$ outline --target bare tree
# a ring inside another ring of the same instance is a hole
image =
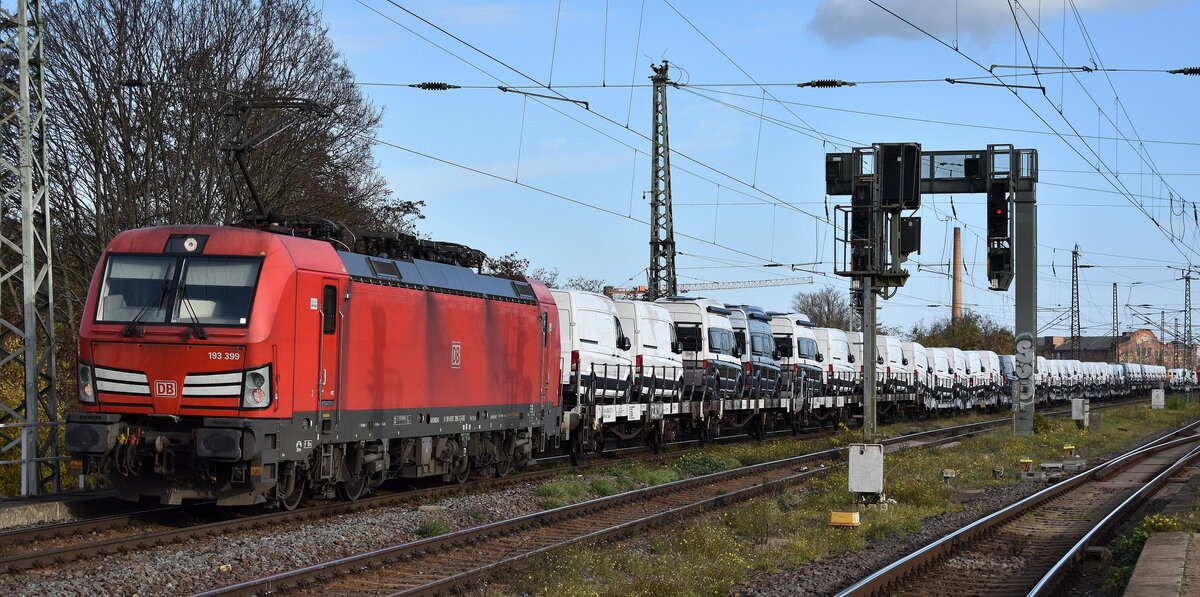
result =
[[[269,140],[248,157],[268,211],[340,220],[353,228],[410,232],[422,203],[394,200],[378,172],[370,144],[382,113],[361,94],[345,61],[331,43],[317,9],[307,0],[58,0],[48,7],[45,33],[50,137],[51,189],[59,238],[71,239],[59,245],[60,286],[69,300],[80,301],[101,250],[113,236],[124,229],[163,224],[222,224],[237,221],[251,206],[241,180],[233,178],[217,147],[229,125],[220,115],[222,107],[234,99],[301,97],[332,107],[332,117],[304,121]],[[246,130],[257,130],[281,114],[268,111],[253,114]]]
[[[819,290],[807,292],[799,292],[793,297],[792,307],[796,312],[806,314],[810,321],[819,326],[847,330],[851,330],[855,320],[855,316],[849,300],[849,295],[827,285]]]
[[[600,293],[603,291],[605,284],[604,280],[587,278],[582,276],[569,278],[565,288]]]

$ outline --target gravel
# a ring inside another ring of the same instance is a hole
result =
[[[492,492],[455,496],[431,504],[381,509],[337,516],[313,522],[289,524],[276,528],[192,540],[167,546],[75,562],[0,577],[0,594],[13,597],[137,595],[143,597],[166,595],[187,595],[308,565],[420,539],[417,529],[431,519],[442,519],[452,531],[525,515],[539,510],[535,484],[526,484]]]
[[[777,571],[755,572],[733,589],[732,594],[745,597],[804,596],[832,595],[890,563],[966,525],[1022,499],[1046,487],[1044,483],[1021,483],[991,488],[975,494],[970,494],[960,502],[965,510],[924,518],[920,532],[897,535],[869,544],[862,551],[843,554],[803,566]],[[1113,457],[1168,433],[1163,432],[1147,436],[1100,457],[1105,458]],[[1075,595],[1093,595],[1098,583],[1094,579],[1087,588]]]

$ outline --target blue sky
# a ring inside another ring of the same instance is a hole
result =
[[[1047,333],[1067,333],[1069,318],[1053,323],[1070,303],[1070,248],[1081,245],[1081,291],[1084,334],[1105,335],[1112,326],[1112,282],[1118,282],[1121,328],[1135,321],[1127,303],[1157,320],[1161,308],[1182,327],[1183,283],[1169,265],[1200,264],[1197,216],[1200,146],[1200,77],[1150,72],[1056,72],[1007,80],[1046,87],[1043,91],[947,83],[943,79],[988,75],[979,65],[1077,66],[1160,70],[1200,65],[1196,32],[1200,3],[1162,0],[965,0],[877,1],[941,40],[934,40],[867,0],[716,2],[688,0],[559,0],[521,2],[395,1],[478,49],[472,49],[384,0],[343,0],[322,6],[333,39],[361,83],[406,84],[437,80],[467,87],[449,91],[423,91],[402,86],[368,85],[363,88],[385,111],[376,159],[398,197],[427,202],[420,230],[433,238],[467,244],[496,256],[515,251],[534,264],[623,286],[643,284],[648,257],[649,177],[650,63],[669,59],[672,79],[688,85],[668,92],[679,275],[682,282],[744,280],[813,275],[817,285],[848,286],[832,274],[834,247],[826,212],[849,198],[824,196],[824,153],[877,142],[918,141],[925,150],[983,149],[992,142],[1039,150],[1039,318]],[[949,313],[951,229],[961,224],[968,274],[964,303],[1011,326],[1014,294],[986,291],[983,195],[925,197],[923,246],[908,286],[881,307],[882,322],[903,327]],[[801,286],[705,292],[713,298],[784,310]],[[554,96],[546,86],[589,107],[501,92],[495,86],[530,86],[529,91]],[[834,78],[863,84],[839,89],[796,88],[793,83]],[[766,263],[806,264],[815,274],[761,267]],[[922,79],[936,82],[871,83]]]

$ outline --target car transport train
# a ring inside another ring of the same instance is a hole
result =
[[[846,422],[861,414],[862,376],[861,336],[852,344],[845,331],[814,326],[806,315],[694,297],[667,297],[654,302],[614,301],[599,293],[551,289],[531,277],[480,274],[483,254],[460,245],[408,238],[360,237],[350,246],[255,227],[169,226],[124,231],[109,243],[94,271],[80,328],[77,372],[79,411],[68,416],[66,439],[73,473],[104,475],[124,499],[152,498],[170,504],[201,500],[229,506],[262,504],[291,510],[309,494],[353,500],[389,479],[432,477],[460,483],[473,474],[504,475],[556,450],[578,457],[640,440],[655,448],[684,437],[705,441],[716,436]],[[1011,355],[926,346],[879,336],[880,417],[1008,406],[1014,377]],[[1149,365],[1039,360],[1036,374],[1038,402],[1128,395],[1170,383],[1173,388],[1195,387],[1196,373]]]

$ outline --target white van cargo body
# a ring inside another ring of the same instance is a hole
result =
[[[899,338],[887,335],[877,335],[877,344],[881,358],[883,359],[884,391],[891,396],[892,400],[908,399],[900,395],[912,392],[913,379],[909,371],[911,363],[903,351],[902,343]]]
[[[907,362],[905,371],[911,375],[911,391],[916,394],[916,400],[920,401],[925,398],[930,386],[929,381],[929,357],[926,349],[920,342],[901,342],[902,355]]]
[[[632,385],[633,363],[630,352],[631,342],[624,334],[614,302],[604,295],[585,291],[551,289],[559,312],[559,328],[561,344],[561,365],[564,388],[564,399],[589,403],[626,403]]]
[[[936,347],[927,349],[931,357],[931,378],[932,392],[938,408],[945,409],[957,408],[961,406],[958,401],[953,358],[949,349],[942,347]]]
[[[987,406],[995,406],[1001,403],[1000,387],[1001,388],[999,356],[994,351],[979,350],[967,352],[972,356],[971,366],[973,370],[978,365],[978,370],[973,372],[973,377],[975,381],[975,391],[980,405]]]
[[[855,393],[859,382],[858,369],[850,349],[846,333],[841,329],[816,327],[813,332],[820,353],[825,356],[822,383],[823,389],[822,396],[815,397],[811,404],[813,408],[840,408],[846,405],[847,397]]]
[[[959,408],[974,408],[974,389],[972,375],[966,355],[962,350],[955,347],[948,347],[948,354],[949,362],[954,378],[954,395]]]
[[[634,363],[634,378],[633,391],[637,402],[664,402],[677,403],[683,396],[683,366],[682,349],[676,339],[673,321],[667,308],[659,304],[642,301],[617,300],[615,304],[624,330],[631,340]],[[665,414],[680,414],[674,412]]]

